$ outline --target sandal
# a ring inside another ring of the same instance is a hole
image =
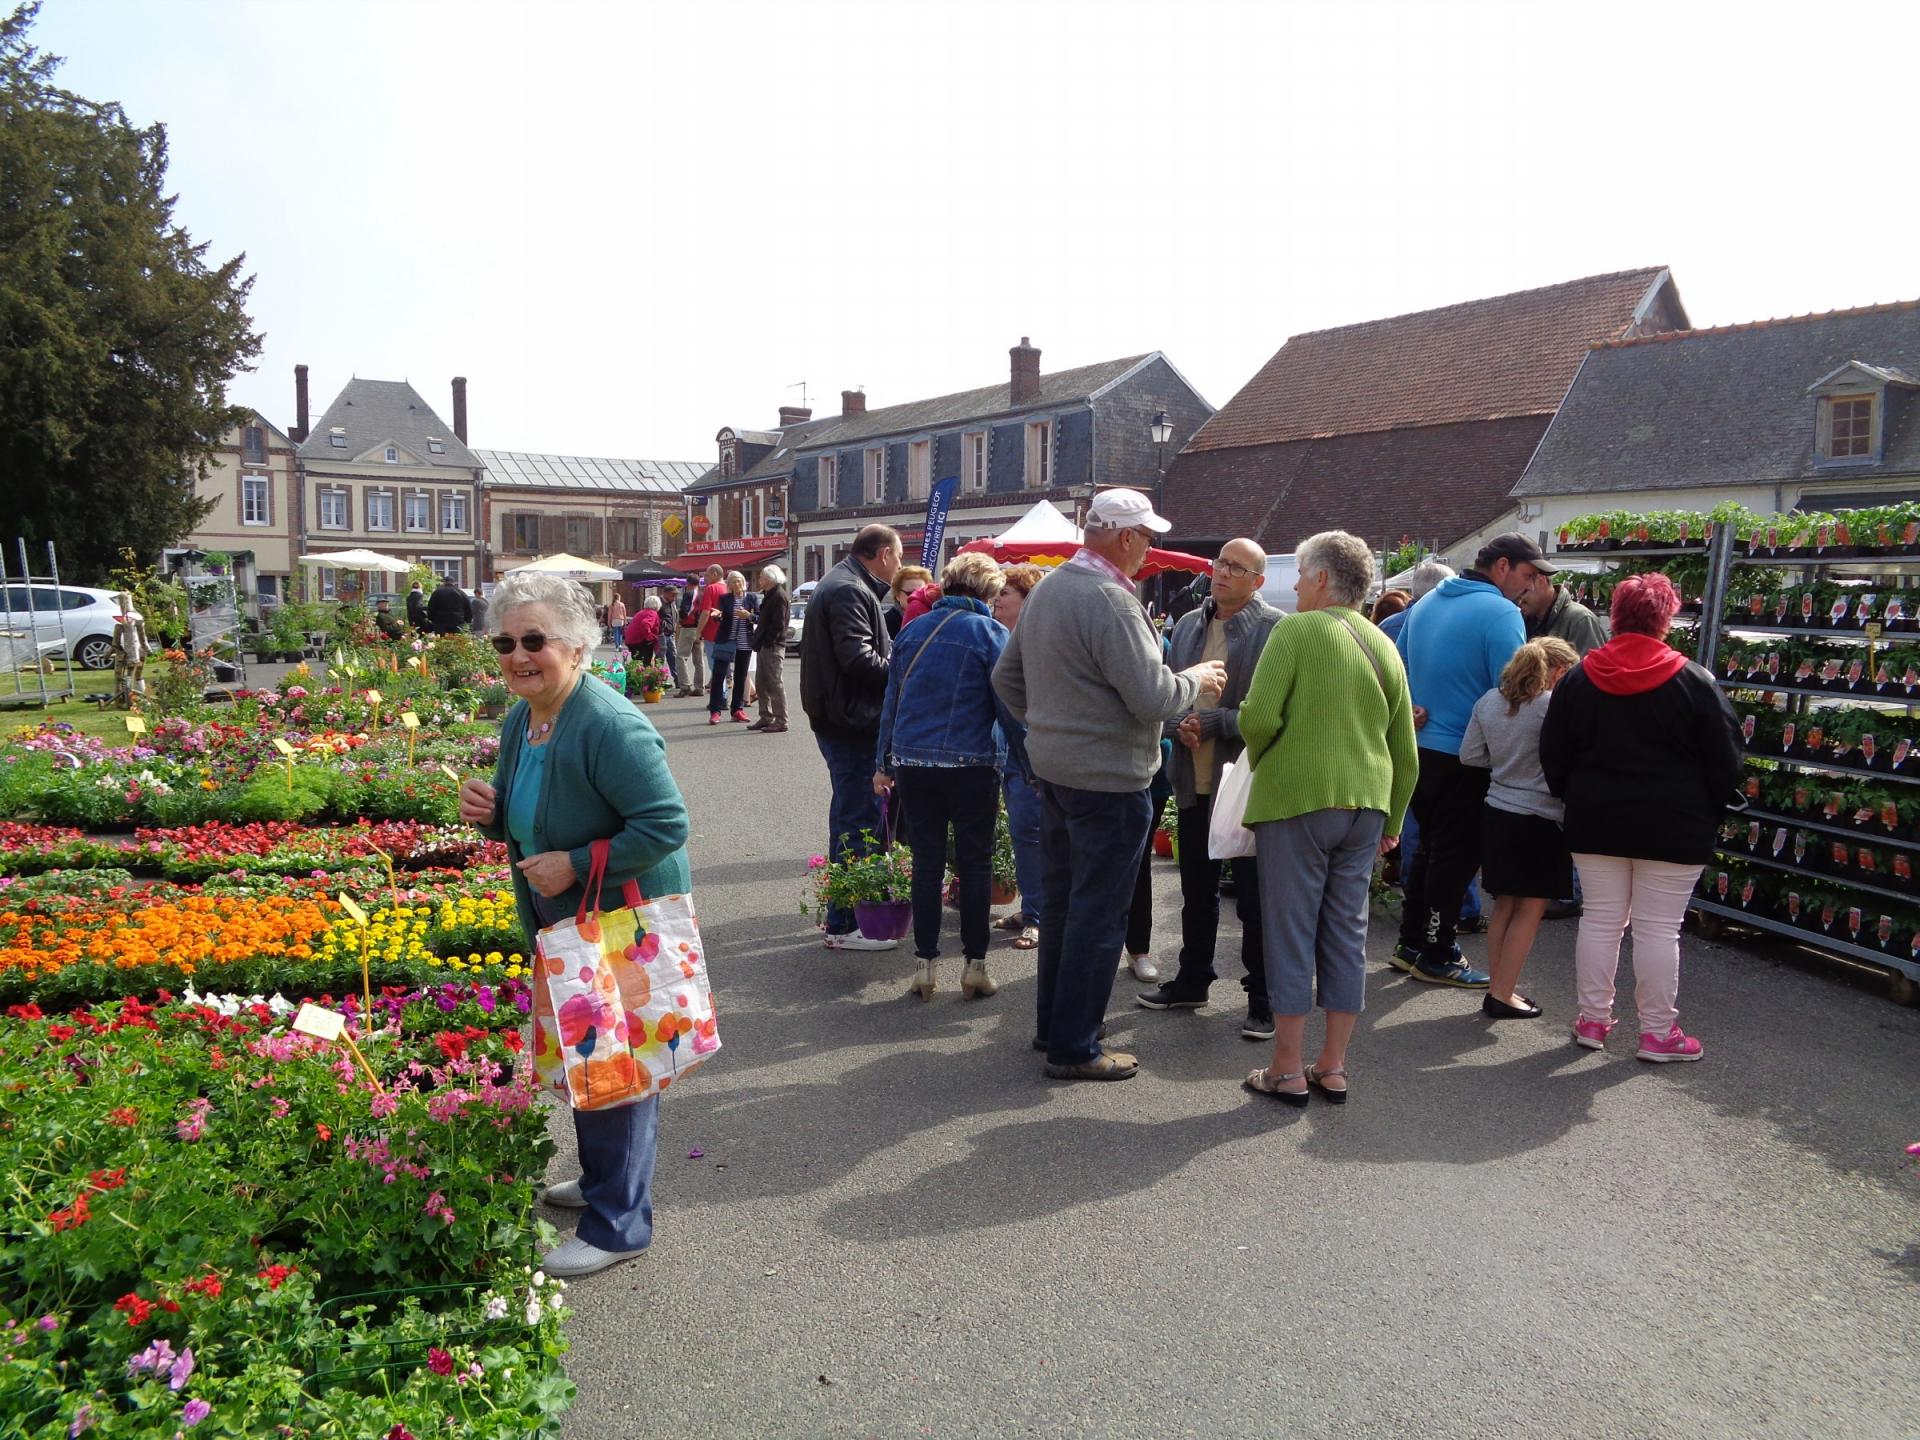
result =
[[[1011,913],[1002,917],[994,922],[994,928],[1002,931],[1013,932],[1019,932],[1024,928],[1026,923],[1022,912],[1017,909]]]
[[[1306,1090],[1295,1092],[1278,1088],[1281,1083],[1307,1077],[1301,1072],[1291,1072],[1275,1075],[1265,1068],[1253,1070],[1243,1083],[1243,1088],[1254,1093],[1270,1097],[1296,1108],[1304,1108],[1308,1103],[1310,1093]]]
[[[1039,932],[1037,927],[1029,925],[1021,928],[1019,935],[1012,940],[1011,944],[1013,948],[1028,950],[1036,948],[1039,941]]]
[[[1310,1087],[1319,1089],[1324,1096],[1330,1103],[1345,1104],[1348,1098],[1348,1090],[1344,1085],[1338,1089],[1329,1088],[1324,1082],[1327,1078],[1337,1077],[1346,1078],[1347,1072],[1344,1066],[1321,1070],[1310,1063],[1306,1068],[1304,1074]]]

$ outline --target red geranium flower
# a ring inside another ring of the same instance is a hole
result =
[[[295,1267],[278,1264],[272,1264],[258,1271],[258,1278],[266,1280],[270,1290],[277,1290],[284,1281],[297,1271]]]
[[[56,1233],[77,1227],[91,1218],[88,1196],[83,1192],[74,1202],[72,1206],[51,1211],[47,1218],[51,1226]]]
[[[106,1118],[110,1123],[120,1126],[131,1126],[137,1123],[138,1113],[133,1107],[123,1106],[110,1111]]]
[[[89,1179],[91,1187],[96,1191],[104,1192],[120,1188],[125,1184],[126,1171],[125,1167],[118,1167],[110,1171],[98,1170],[91,1172]]]
[[[114,1310],[123,1313],[129,1326],[137,1327],[147,1321],[154,1307],[152,1303],[130,1292],[117,1299],[113,1306]]]
[[[186,1281],[182,1287],[184,1293],[200,1294],[210,1299],[218,1299],[221,1295],[223,1287],[221,1277],[210,1271],[203,1276]]]
[[[435,1374],[442,1376],[451,1375],[453,1368],[452,1356],[445,1350],[438,1347],[431,1347],[428,1352],[428,1364]]]

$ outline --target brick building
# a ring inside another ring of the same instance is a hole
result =
[[[565,552],[618,569],[636,559],[676,554],[685,538],[663,530],[664,521],[682,515],[682,487],[707,471],[701,463],[555,455],[493,450],[475,450],[481,468],[481,522],[485,553],[481,579],[494,582],[507,570],[543,555]]]
[[[1386,548],[1409,536],[1457,558],[1512,517],[1510,495],[1593,343],[1685,328],[1688,320],[1669,271],[1651,267],[1291,337],[1253,379],[1200,430],[1169,467],[1165,493],[1172,545],[1209,554],[1234,535],[1252,536],[1271,553],[1288,553],[1308,534],[1339,527]]]
[[[242,600],[250,606],[276,604],[288,594],[297,556],[298,465],[295,441],[256,412],[224,435],[204,476],[193,477],[198,498],[213,500],[215,505],[179,548],[226,554],[236,558],[251,556],[252,565],[242,570],[254,578],[258,590]]]

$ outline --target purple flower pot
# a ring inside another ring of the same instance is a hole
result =
[[[912,927],[912,907],[910,901],[858,901],[854,907],[857,925],[862,935],[871,939],[897,940],[905,936]]]

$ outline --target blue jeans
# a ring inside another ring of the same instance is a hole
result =
[[[876,769],[876,736],[857,740],[815,732],[815,740],[828,767],[832,793],[829,815],[829,859],[839,859],[846,855],[862,856],[874,852],[883,842],[879,799],[873,792],[872,780]],[[825,925],[826,933],[839,936],[856,928],[852,911],[836,907],[828,909]]]
[[[601,1111],[572,1111],[582,1175],[581,1186],[587,1209],[575,1232],[583,1240],[603,1250],[623,1251],[647,1248],[652,1237],[651,1184],[655,1167],[658,1132],[658,1093],[631,1105]],[[576,915],[584,894],[578,885],[564,895],[551,898],[532,893],[536,916],[541,927]]]
[[[1097,1033],[1109,1000],[1127,924],[1129,907],[1151,826],[1152,808],[1147,791],[1105,792],[1078,789],[1042,780],[1037,786],[1041,801],[1045,892],[1053,898],[1041,917],[1036,996],[1037,1036],[1045,1043],[1048,1063],[1077,1066],[1099,1056]]]
[[[1404,892],[1405,879],[1411,872],[1414,859],[1419,849],[1419,826],[1410,806],[1404,816],[1399,849],[1399,872],[1402,877],[1402,887]],[[1464,921],[1478,922],[1483,918],[1483,909],[1477,875],[1468,881],[1459,918]],[[1575,887],[1576,898],[1578,894],[1578,880],[1576,874]]]
[[[1040,925],[1044,892],[1044,857],[1041,844],[1041,804],[1034,786],[1010,763],[1005,776],[1004,786],[1009,827],[1013,849],[1021,915],[1028,926]]]
[[[679,689],[683,684],[682,671],[675,638],[670,628],[663,627],[660,643],[660,649],[662,660],[668,671],[674,689]]]

